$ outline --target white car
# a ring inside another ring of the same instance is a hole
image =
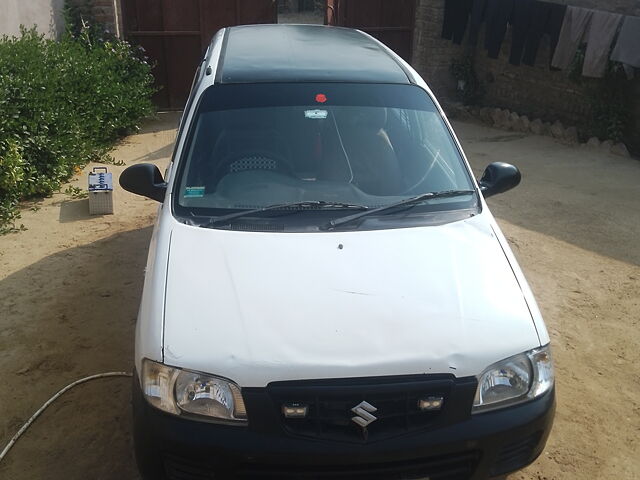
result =
[[[261,25],[225,28],[215,36],[197,72],[165,179],[155,165],[140,164],[129,167],[119,179],[123,188],[162,202],[151,242],[136,332],[134,396],[135,448],[140,471],[145,479],[273,478],[278,479],[479,479],[504,476],[531,463],[542,452],[554,418],[554,375],[546,327],[525,279],[484,198],[508,190],[521,182],[517,167],[493,162],[477,183],[453,130],[424,80],[385,45],[357,30],[319,26]]]

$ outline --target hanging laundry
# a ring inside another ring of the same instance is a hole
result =
[[[534,5],[530,29],[526,39],[522,63],[530,66],[534,66],[542,37],[545,34],[549,35],[550,41],[550,51],[549,64],[550,64],[555,52],[561,30],[566,12],[568,6],[547,2],[537,1]]]
[[[561,69],[566,69],[570,66],[574,59],[578,48],[582,42],[589,25],[594,12],[593,10],[569,6],[567,10],[560,33],[557,47],[552,62],[552,66]]]
[[[623,17],[623,15],[599,11],[595,11],[593,14],[587,38],[587,46],[583,68],[583,76],[595,78],[603,78],[608,64],[612,44]]]
[[[515,0],[488,0],[486,15],[486,24],[485,47],[488,51],[489,58],[497,59],[507,30],[507,25],[512,19]]]
[[[512,65],[520,65],[526,40],[530,30],[535,6],[538,2],[534,0],[517,0],[514,5],[511,22],[512,28],[512,40],[511,51],[509,61]]]
[[[611,60],[616,61],[635,68],[640,68],[640,17],[626,16],[616,44],[611,55]]]
[[[476,47],[478,43],[479,32],[483,23],[485,22],[485,16],[487,8],[488,0],[474,0],[472,5],[469,28],[468,44]]]
[[[444,17],[442,33],[442,38],[450,40],[457,44],[461,44],[469,22],[469,16],[472,8],[473,0],[445,0],[444,9]]]

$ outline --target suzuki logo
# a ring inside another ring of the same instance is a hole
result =
[[[377,411],[377,408],[365,401],[362,402],[350,410],[357,415],[351,418],[351,420],[361,427],[366,430],[366,427],[373,422],[377,420],[377,417],[371,414]]]

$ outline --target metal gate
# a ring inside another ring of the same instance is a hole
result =
[[[153,72],[159,90],[154,99],[158,107],[166,109],[181,109],[185,105],[195,70],[205,50],[216,31],[223,27],[235,25],[277,22],[277,2],[273,0],[122,0],[123,20],[126,38],[133,43],[142,46],[155,66]]]
[[[326,24],[356,28],[366,32],[380,40],[392,49],[408,62],[411,62],[413,47],[413,38],[416,4],[416,0],[327,0]]]

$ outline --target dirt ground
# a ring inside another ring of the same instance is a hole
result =
[[[555,425],[545,452],[535,464],[510,478],[519,480],[584,479],[640,479],[640,240],[640,162],[578,147],[565,147],[548,138],[510,133],[468,123],[455,124],[477,174],[491,161],[514,162],[523,171],[523,183],[518,189],[490,200],[491,207],[510,241],[538,299],[551,334],[557,370],[558,407]],[[134,326],[142,284],[146,252],[157,203],[117,190],[115,216],[89,217],[86,199],[76,200],[62,194],[25,206],[22,222],[29,230],[0,238],[0,449],[28,417],[58,389],[78,378],[103,371],[131,370]],[[97,379],[66,394],[43,415],[18,442],[0,467],[0,478],[12,480],[51,479],[137,479],[130,438],[130,378]],[[115,150],[114,157],[127,163],[154,162],[163,168],[169,160],[178,117],[174,114],[162,114]],[[84,187],[86,171],[72,183]],[[117,174],[125,167],[111,167]]]

